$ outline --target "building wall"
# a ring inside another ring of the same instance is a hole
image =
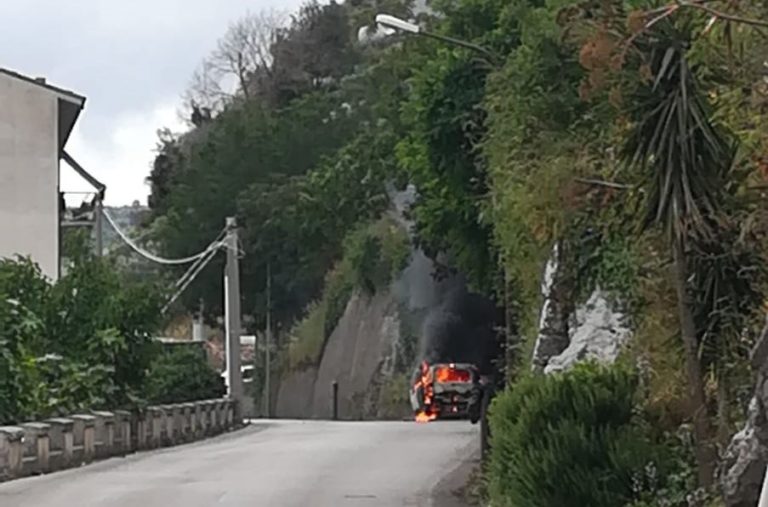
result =
[[[40,266],[44,274],[53,279],[58,275],[59,241],[58,189],[59,185],[58,126],[58,98],[43,88],[30,83],[0,74],[0,257],[10,257],[18,254],[32,257]]]

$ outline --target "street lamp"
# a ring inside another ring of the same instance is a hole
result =
[[[495,67],[499,66],[499,57],[491,51],[478,45],[469,42],[454,38],[429,32],[422,29],[419,25],[387,14],[378,14],[375,18],[376,24],[385,28],[431,38],[466,48],[481,54]]]
[[[378,14],[375,18],[376,23],[392,29],[418,34],[421,33],[421,28],[415,24],[387,14]]]

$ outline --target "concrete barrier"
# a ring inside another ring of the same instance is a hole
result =
[[[41,422],[30,422],[14,426],[0,427],[0,482],[30,475],[52,472],[115,456],[123,456],[129,453],[164,446],[171,446],[200,439],[230,430],[241,424],[234,419],[235,410],[234,401],[227,399],[221,399],[152,407],[132,412],[118,410],[113,412],[99,411],[60,418],[54,418]]]
[[[24,454],[22,460],[23,464],[23,468],[22,472],[26,475],[39,474],[49,472],[50,456],[50,441],[49,437],[50,425],[45,423],[32,422],[20,425],[24,429],[23,444],[23,450]]]
[[[109,457],[113,454],[115,446],[115,414],[111,412],[99,411],[91,412],[95,419],[94,424],[94,452],[97,459],[101,459]]]
[[[115,419],[115,436],[114,443],[115,447],[114,451],[119,455],[123,455],[130,452],[132,447],[132,433],[131,414],[129,411],[119,410],[114,411]]]
[[[73,462],[74,440],[74,436],[73,432],[74,426],[74,420],[65,418],[54,418],[46,421],[50,426],[49,435],[50,451],[49,449],[50,466],[50,470],[59,470],[71,467]]]
[[[0,480],[12,479],[22,476],[23,468],[23,445],[24,429],[19,427],[0,427]]]
[[[88,463],[94,460],[95,454],[95,429],[96,417],[88,414],[78,414],[70,417],[74,423],[73,427],[74,443],[74,450],[73,454],[80,463]]]

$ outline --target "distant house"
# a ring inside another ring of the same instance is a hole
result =
[[[18,255],[29,256],[39,264],[44,274],[55,280],[59,275],[61,197],[59,190],[60,161],[65,155],[64,148],[85,103],[85,97],[48,84],[45,79],[28,77],[0,68],[0,258]]]

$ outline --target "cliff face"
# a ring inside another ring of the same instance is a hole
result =
[[[393,408],[390,400],[381,398],[391,395],[385,387],[397,377],[396,363],[409,355],[408,348],[416,349],[419,344],[409,342],[414,336],[405,336],[403,329],[420,329],[425,314],[438,300],[439,284],[431,277],[432,263],[420,252],[414,251],[408,266],[390,288],[369,297],[357,292],[350,300],[342,317],[326,343],[318,365],[287,373],[281,380],[276,399],[275,416],[289,418],[327,418],[331,416],[332,396],[332,381],[338,382],[339,398],[339,416],[344,419],[364,419],[403,416],[408,414],[406,387],[399,402]]]
[[[351,299],[343,316],[326,344],[319,366],[291,373],[281,383],[278,395],[276,413],[277,417],[314,418],[330,418],[332,414],[332,382],[337,381],[339,397],[339,416],[345,419],[361,419],[376,416],[378,386],[384,380],[391,377],[400,335],[400,325],[396,302],[389,291],[369,298],[358,294]]]

